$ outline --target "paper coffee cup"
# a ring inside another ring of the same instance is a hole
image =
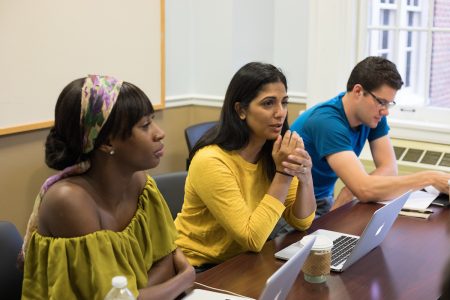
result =
[[[304,274],[304,279],[311,283],[321,283],[326,281],[327,276],[330,272],[331,256],[331,250],[333,246],[333,243],[331,239],[325,236],[320,235],[316,235],[316,239],[313,245],[310,253],[306,261],[303,266],[302,270]],[[311,235],[303,237],[300,241],[300,245],[305,245],[312,237]]]

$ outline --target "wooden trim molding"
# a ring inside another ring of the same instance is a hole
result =
[[[55,121],[42,121],[44,122],[40,122],[34,123],[21,125],[4,128],[0,128],[0,136],[8,135],[13,134],[36,130],[49,128],[53,126],[54,122]]]

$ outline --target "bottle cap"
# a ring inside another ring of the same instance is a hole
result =
[[[332,246],[333,248],[333,243],[331,239],[325,236],[321,235],[315,235],[316,237],[316,239],[312,247],[312,250],[331,250]],[[312,239],[312,235],[306,235],[308,236],[304,236],[300,241],[301,244],[304,245],[310,240]]]
[[[127,286],[127,278],[124,276],[116,276],[112,278],[112,286],[116,288],[123,288]]]

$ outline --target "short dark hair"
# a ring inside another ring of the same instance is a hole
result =
[[[235,103],[239,102],[241,108],[246,109],[266,84],[280,82],[284,85],[287,92],[287,81],[285,76],[281,70],[273,65],[259,62],[250,62],[239,69],[232,78],[228,86],[222,108],[218,125],[210,129],[196,144],[190,152],[189,159],[192,159],[197,150],[209,145],[216,144],[223,149],[228,151],[241,149],[248,144],[250,136],[250,131],[245,120],[241,120],[235,109]],[[275,165],[271,154],[274,141],[267,140],[261,151],[261,156],[263,166],[266,171],[267,178],[271,179],[275,173]],[[289,127],[286,116],[281,133],[283,135]]]
[[[46,140],[45,147],[45,159],[46,163],[49,167],[57,170],[61,170],[67,167],[88,159],[91,153],[83,154],[82,149],[82,139],[83,133],[80,124],[81,98],[82,87],[86,78],[81,78],[73,81],[64,88],[58,98],[55,109],[55,121]],[[151,114],[155,111],[150,101],[143,91],[136,86],[127,82],[123,82],[116,102],[106,122],[103,126],[94,144],[94,149],[105,143],[108,138],[116,138],[125,139],[131,136],[133,126],[143,117]]]
[[[403,83],[402,79],[394,63],[382,57],[376,56],[369,56],[357,64],[353,69],[347,83],[347,92],[350,92],[356,84],[361,84],[366,90],[371,91],[378,89],[385,84],[394,89],[398,90],[402,87]]]

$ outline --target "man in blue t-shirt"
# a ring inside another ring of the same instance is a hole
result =
[[[447,182],[450,178],[450,174],[436,171],[426,171],[404,176],[398,176],[395,154],[388,135],[389,127],[386,120],[390,108],[395,105],[394,97],[403,84],[401,77],[393,63],[381,57],[368,57],[356,65],[352,71],[347,83],[347,91],[340,94],[334,98],[310,108],[299,116],[291,126],[291,130],[297,131],[303,139],[305,148],[309,153],[313,164],[312,173],[317,204],[316,216],[319,216],[352,200],[354,196],[364,202],[392,199],[411,189],[419,189],[429,185],[433,185],[442,192],[448,193],[448,187]],[[366,141],[369,143],[376,168],[371,174],[367,173],[358,158]],[[339,177],[345,185],[338,196],[334,199],[334,186]]]

